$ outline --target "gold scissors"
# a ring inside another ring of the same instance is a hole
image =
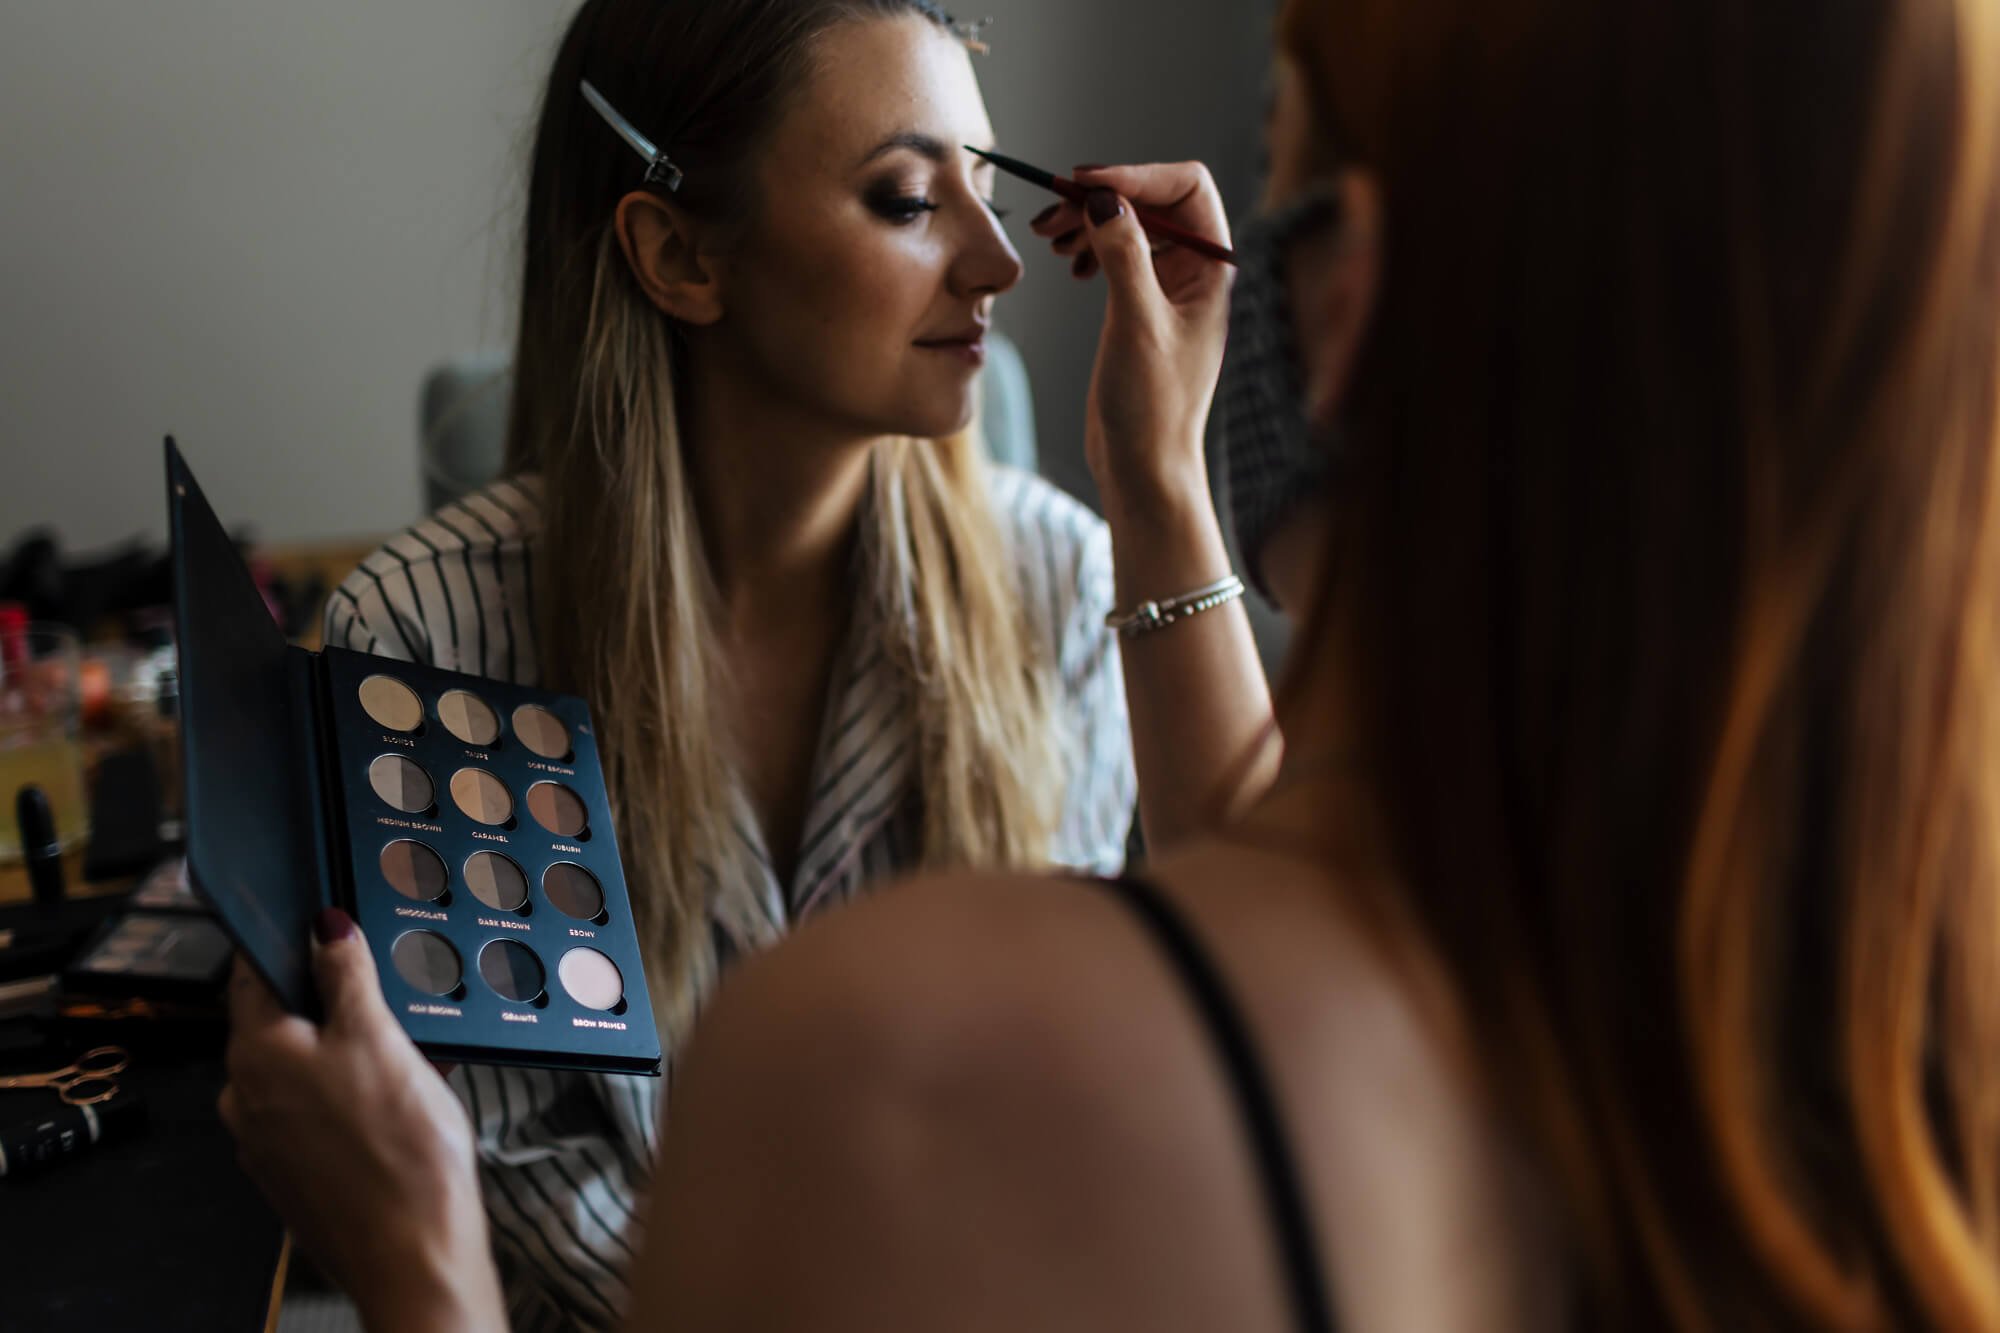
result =
[[[112,1076],[122,1072],[129,1065],[129,1054],[125,1049],[115,1046],[102,1046],[87,1051],[66,1068],[46,1072],[0,1077],[0,1090],[48,1088],[56,1091],[63,1102],[76,1107],[109,1101],[118,1091],[118,1085]]]

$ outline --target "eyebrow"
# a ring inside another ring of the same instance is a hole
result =
[[[905,131],[890,137],[877,146],[861,159],[860,165],[866,165],[899,150],[912,151],[933,162],[944,163],[955,149],[943,141],[932,136],[916,131]]]

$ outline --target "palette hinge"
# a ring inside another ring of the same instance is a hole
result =
[[[317,907],[339,906],[351,913],[354,905],[339,887],[348,884],[345,819],[341,804],[333,798],[339,790],[334,750],[329,724],[325,668],[320,655],[294,645],[287,648],[287,671],[293,696],[294,746],[304,760],[299,766],[306,808],[304,823],[312,831],[313,861],[319,872]]]

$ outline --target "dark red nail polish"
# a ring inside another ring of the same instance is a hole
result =
[[[1034,217],[1031,222],[1031,227],[1037,227],[1044,224],[1056,215],[1062,205],[1058,203],[1049,206]]]
[[[1087,196],[1086,209],[1092,223],[1101,226],[1123,215],[1124,205],[1114,191],[1099,188],[1091,190]]]
[[[337,908],[330,907],[321,911],[313,921],[313,933],[320,944],[327,945],[343,941],[353,937],[357,932],[356,924],[345,912]]]
[[[1080,278],[1086,277],[1090,257],[1088,253],[1077,256],[1072,265],[1073,276]]]

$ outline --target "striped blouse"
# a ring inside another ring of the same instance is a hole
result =
[[[673,1055],[667,1051],[667,1079],[462,1066],[450,1077],[476,1128],[486,1204],[515,1330],[612,1327],[623,1312],[638,1229],[637,1206],[650,1175]],[[836,661],[795,875],[780,884],[746,801],[738,793],[737,862],[709,874],[750,891],[716,893],[710,920],[722,959],[775,942],[795,921],[918,864],[922,829],[914,722],[899,676],[865,634],[853,634]],[[1051,854],[1054,862],[1093,873],[1115,873],[1122,865],[1135,797],[1135,779],[1116,639],[1103,625],[1113,597],[1109,532],[1086,508],[1036,476],[993,467],[988,489],[1003,537],[1010,546],[1029,623],[1055,668],[1069,784]],[[347,577],[328,603],[327,643],[528,685],[539,679],[533,596],[539,513],[539,480],[528,477],[497,482],[445,508],[384,544]]]

